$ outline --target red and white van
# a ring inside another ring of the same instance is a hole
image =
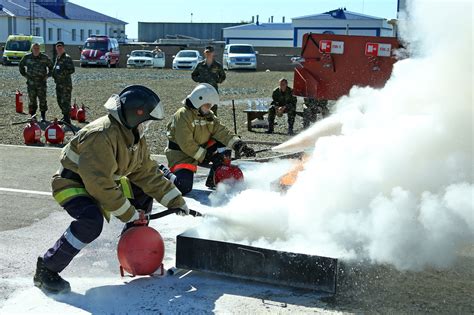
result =
[[[81,67],[85,67],[91,65],[97,65],[111,67],[117,67],[119,64],[120,54],[118,41],[114,38],[111,38],[107,36],[91,35],[85,42],[83,47],[81,51],[80,64]]]

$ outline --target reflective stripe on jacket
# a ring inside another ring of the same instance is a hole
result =
[[[53,178],[52,185],[54,198],[62,204],[70,200],[72,195],[77,196],[87,194],[97,201],[103,210],[105,218],[109,219],[111,214],[125,222],[129,220],[136,211],[127,198],[131,198],[131,189],[127,187],[127,178],[139,187],[147,194],[154,198],[165,207],[174,208],[181,206],[185,203],[178,189],[170,182],[164,178],[162,172],[158,171],[156,162],[151,159],[145,138],[140,139],[138,143],[134,144],[135,138],[131,130],[126,128],[109,115],[98,119],[84,127],[64,148],[61,155],[61,163],[63,167],[80,175],[83,183],[64,178],[57,174]]]
[[[184,106],[175,113],[167,126],[167,132],[168,140],[177,144],[181,150],[173,150],[169,148],[164,149],[167,158],[169,167],[172,168],[178,164],[189,164],[196,165],[205,159],[207,142],[212,138],[222,143],[231,149],[237,140],[241,140],[222,124],[215,115],[211,114],[205,117],[200,115],[198,110],[189,108]]]

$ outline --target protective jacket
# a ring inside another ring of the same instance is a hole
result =
[[[221,64],[214,60],[210,66],[207,65],[207,61],[203,60],[197,64],[191,75],[193,80],[198,83],[207,83],[211,85],[218,91],[218,84],[222,83],[226,79],[226,75]]]
[[[190,169],[195,172],[197,169],[197,164],[203,161],[206,155],[206,147],[209,140],[213,139],[220,142],[230,148],[240,139],[223,125],[222,125],[218,119],[212,112],[206,116],[200,115],[198,110],[189,108],[184,106],[175,113],[167,126],[167,135],[169,142],[168,146],[165,151],[169,166],[172,172],[182,168]]]
[[[108,221],[111,214],[125,222],[129,221],[136,211],[127,198],[133,198],[128,180],[132,182],[141,188],[144,192],[157,200],[164,206],[170,208],[177,208],[185,204],[180,192],[172,183],[164,178],[161,172],[157,170],[157,163],[151,159],[145,138],[142,138],[137,142],[132,130],[122,126],[116,112],[98,119],[84,127],[80,131],[62,151],[60,160],[62,167],[58,173],[53,176],[52,184],[53,196],[62,205],[73,198],[80,196],[90,196],[101,206],[103,214]],[[78,178],[65,178],[61,176],[65,169],[80,176]]]
[[[37,56],[34,56],[32,52],[24,56],[21,60],[19,64],[19,70],[21,75],[25,77],[29,81],[35,82],[46,81],[48,77],[52,76],[53,64],[49,57],[45,54],[41,53]]]
[[[72,58],[67,54],[65,53],[59,57],[57,57],[54,65],[52,75],[54,79],[56,84],[65,85],[72,85],[71,75],[75,72],[75,69]]]
[[[291,109],[296,108],[297,99],[294,95],[293,97],[292,89],[289,87],[285,88],[287,89],[283,93],[279,87],[276,87],[272,93],[272,105],[281,106],[287,106],[291,108]]]

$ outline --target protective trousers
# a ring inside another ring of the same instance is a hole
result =
[[[56,85],[56,90],[57,102],[60,108],[63,115],[67,117],[69,117],[71,104],[72,90],[72,85],[68,84],[64,84],[58,83]]]
[[[39,103],[40,111],[44,112],[48,110],[46,97],[47,89],[47,85],[46,80],[40,79],[42,80],[27,80],[27,89],[29,100],[29,114],[32,115],[36,113],[38,106],[37,99],[39,99]]]
[[[296,115],[296,106],[287,105],[285,110],[284,113],[286,113],[288,117],[288,127],[289,131],[293,131],[293,128]],[[277,110],[277,109],[282,106],[275,105],[271,105],[269,109],[268,113],[269,131],[273,132],[274,128],[276,114]]]
[[[99,206],[92,198],[82,196],[72,199],[63,206],[70,216],[75,219],[70,225],[65,232],[56,242],[53,247],[48,250],[44,255],[44,262],[47,268],[58,273],[65,269],[75,256],[88,244],[95,240],[102,232],[104,218]],[[151,212],[153,202],[153,198],[146,194],[137,186],[131,183],[134,199],[130,199],[131,204],[138,209],[144,210],[146,213]]]

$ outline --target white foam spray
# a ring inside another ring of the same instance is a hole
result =
[[[338,101],[334,115],[342,124],[342,136],[322,137],[316,143],[313,155],[295,184],[286,195],[280,195],[266,188],[258,187],[241,191],[224,206],[216,209],[226,218],[209,220],[196,232],[199,236],[247,243],[257,246],[351,259],[368,259],[376,263],[389,263],[400,269],[418,270],[427,266],[445,267],[454,261],[457,251],[474,241],[473,133],[472,64],[472,1],[420,1],[410,4],[410,17],[401,28],[403,37],[408,43],[411,57],[396,63],[391,78],[383,89],[353,88],[348,96]],[[265,186],[266,176],[259,175],[261,186]],[[246,172],[247,179],[253,174]]]

